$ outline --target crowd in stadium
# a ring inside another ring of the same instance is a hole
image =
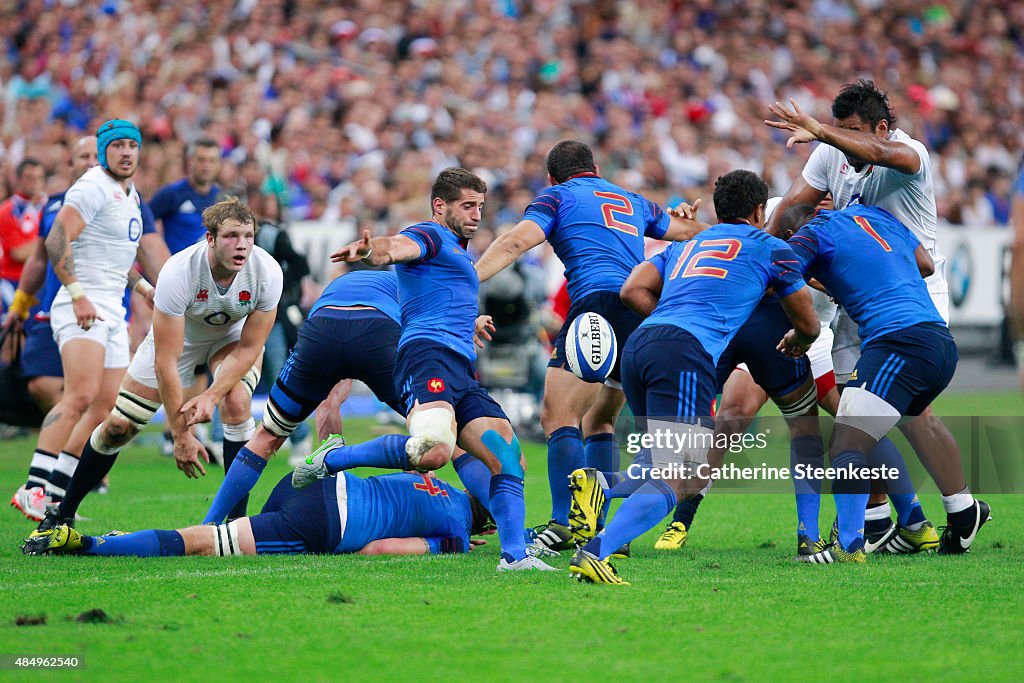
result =
[[[0,160],[8,186],[19,161],[27,155],[43,159],[52,192],[67,187],[66,148],[75,138],[113,116],[140,121],[147,153],[136,181],[144,197],[182,175],[182,146],[202,132],[218,140],[224,156],[220,185],[244,195],[258,190],[280,195],[288,219],[322,219],[392,229],[416,219],[434,173],[453,162],[481,172],[491,188],[488,224],[513,223],[534,192],[544,186],[542,155],[559,138],[592,138],[605,176],[665,204],[675,197],[708,197],[715,178],[733,167],[762,172],[776,195],[785,191],[810,150],[786,151],[779,133],[760,125],[770,102],[793,97],[810,113],[827,120],[829,99],[852,74],[871,74],[888,92],[901,127],[925,143],[933,154],[940,219],[955,224],[1006,224],[1024,127],[1024,5],[1006,0],[923,4],[906,0],[671,2],[644,0],[586,2],[494,0],[370,2],[216,0],[200,4],[149,0],[10,2],[0,12],[4,49],[0,57]]]

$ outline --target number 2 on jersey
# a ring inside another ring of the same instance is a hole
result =
[[[887,241],[879,235],[867,219],[862,216],[853,216],[853,219],[857,224],[860,227],[876,241],[877,241],[887,253],[893,251]]]
[[[721,239],[701,241],[693,240],[688,243],[679,257],[669,279],[676,279],[685,263],[686,266],[682,273],[683,278],[704,276],[709,277],[725,278],[729,273],[725,268],[708,265],[697,265],[702,261],[707,261],[713,259],[724,261],[733,261],[740,251],[742,244],[738,239]],[[698,245],[701,249],[695,250]]]
[[[632,224],[618,219],[615,215],[628,216],[634,216],[634,207],[628,198],[618,193],[599,191],[594,191],[594,196],[603,199],[609,200],[600,205],[606,227],[618,230],[634,236],[639,234],[638,228]]]

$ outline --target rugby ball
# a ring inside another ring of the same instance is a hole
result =
[[[594,312],[585,312],[576,317],[571,324],[567,333],[565,343],[565,355],[569,368],[578,378],[591,383],[600,383],[605,381],[610,373],[617,357],[617,343],[613,329],[605,318]]]

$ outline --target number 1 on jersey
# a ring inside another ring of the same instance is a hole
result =
[[[616,214],[624,216],[634,216],[634,207],[628,198],[618,193],[599,191],[594,191],[594,196],[602,199],[611,200],[601,204],[601,209],[606,227],[618,230],[634,236],[639,234],[638,228],[627,222],[617,219]]]
[[[861,216],[853,216],[853,219],[857,224],[860,227],[876,241],[877,241],[887,253],[893,251],[887,241],[879,235],[867,219]]]

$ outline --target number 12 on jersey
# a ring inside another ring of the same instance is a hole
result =
[[[717,260],[726,262],[734,260],[741,250],[742,244],[738,239],[720,239],[716,240],[692,240],[685,246],[676,263],[668,279],[674,279],[682,273],[683,278],[704,276],[708,277],[725,278],[728,274],[727,268],[711,265],[698,265],[703,261],[707,264],[713,263]]]

